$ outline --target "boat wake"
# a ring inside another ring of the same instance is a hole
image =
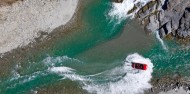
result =
[[[64,79],[70,79],[74,81],[78,81],[83,85],[83,89],[84,89],[91,93],[102,94],[132,94],[143,93],[144,90],[151,88],[151,84],[149,82],[152,77],[151,74],[153,71],[153,65],[150,60],[151,59],[145,58],[136,53],[128,56],[127,57],[122,66],[118,66],[111,70],[109,70],[93,75],[88,75],[84,76],[80,75],[77,74],[76,70],[70,68],[64,67],[55,67],[51,69],[50,70],[50,71],[55,73],[64,77]],[[148,68],[146,71],[133,69],[131,66],[131,62],[138,62],[149,65],[148,66]]]
[[[136,53],[128,56],[127,57],[123,65],[124,66],[117,67],[111,70],[104,72],[98,75],[101,76],[105,79],[103,80],[108,80],[108,82],[104,83],[97,83],[95,80],[92,84],[84,86],[83,88],[87,90],[91,93],[104,94],[132,94],[143,93],[143,91],[149,88],[151,88],[151,84],[149,82],[152,76],[151,76],[153,65],[149,59],[147,58],[145,58]],[[133,69],[131,66],[131,62],[140,62],[148,65],[148,67],[147,71],[142,71]],[[115,76],[116,74],[117,76],[117,77]]]
[[[5,86],[8,85],[8,90],[10,91],[20,87],[21,86],[25,86],[26,84],[33,83],[30,89],[34,89],[34,88],[39,86],[41,84],[33,82],[37,82],[36,81],[41,79],[43,83],[47,83],[45,79],[49,79],[49,77],[53,76],[53,82],[57,80],[70,79],[70,80],[79,82],[82,85],[83,89],[87,90],[89,93],[102,94],[132,94],[143,93],[144,90],[151,88],[151,84],[149,82],[151,78],[151,74],[153,71],[153,65],[150,60],[150,59],[142,57],[142,56],[136,53],[127,56],[126,59],[121,65],[114,68],[110,70],[103,71],[103,72],[92,75],[81,75],[80,72],[75,69],[68,67],[67,67],[62,64],[68,61],[79,62],[79,60],[71,58],[65,56],[61,57],[57,57],[53,58],[54,57],[48,57],[42,61],[45,65],[47,68],[44,70],[35,72],[31,74],[18,76],[14,79],[12,79],[5,83],[3,83]],[[133,69],[131,66],[131,62],[137,62],[145,64],[149,65],[146,71]],[[58,76],[57,78],[54,76]]]

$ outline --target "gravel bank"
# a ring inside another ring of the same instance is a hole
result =
[[[75,12],[76,7],[77,9],[78,0],[28,0],[23,0],[25,1],[20,1],[16,2],[10,6],[4,6],[0,7],[0,54],[10,51],[19,47],[22,47],[27,45],[30,43],[35,42],[37,38],[41,37],[45,37],[56,28],[62,25],[64,25],[71,20],[72,17]]]

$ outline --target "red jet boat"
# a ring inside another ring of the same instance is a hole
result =
[[[136,69],[145,70],[147,70],[147,66],[148,68],[147,64],[144,64],[132,62],[132,67]]]

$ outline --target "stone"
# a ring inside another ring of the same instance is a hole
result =
[[[169,22],[166,24],[166,28],[168,32],[166,33],[168,34],[172,32],[171,23],[172,22]]]
[[[113,2],[118,3],[122,3],[124,1],[122,0],[113,0]]]
[[[138,13],[137,12],[139,18],[142,22],[147,30],[149,30],[153,32],[156,30],[159,30],[160,32],[160,36],[163,38],[167,35],[169,34],[173,36],[174,37],[178,37],[185,38],[190,37],[190,0],[158,0],[154,2],[150,2],[145,6],[141,9],[140,9]],[[145,21],[144,18],[147,18],[148,20],[149,21]],[[173,34],[170,34],[171,32]]]
[[[185,10],[184,14],[180,21],[180,25],[177,31],[178,35],[178,36],[182,38],[183,36],[183,38],[190,37],[190,16],[189,18],[190,14],[189,10]]]
[[[159,24],[158,20],[157,20],[155,15],[153,15],[149,17],[149,24],[147,25],[147,29],[153,31],[154,31],[158,30],[159,26]]]
[[[159,29],[159,34],[161,38],[165,37],[166,35],[166,34],[163,28]]]

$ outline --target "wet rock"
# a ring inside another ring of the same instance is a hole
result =
[[[122,0],[112,0],[113,2],[118,3],[122,3],[124,1]]]

